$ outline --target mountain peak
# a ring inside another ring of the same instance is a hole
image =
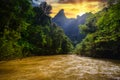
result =
[[[64,9],[62,9],[58,12],[60,13],[64,13]]]
[[[57,14],[55,17],[59,17],[57,16],[62,17],[66,18],[64,11],[64,9],[61,9]]]
[[[81,34],[78,26],[84,24],[86,20],[87,16],[91,15],[89,14],[91,13],[86,13],[80,16],[79,14],[77,17],[78,18],[68,18],[65,16],[64,9],[61,9],[58,13],[52,20],[52,22],[56,23],[56,24],[62,28],[67,36],[71,39],[71,42],[72,40],[74,44],[78,44],[76,43],[82,41],[82,39],[86,36],[83,34]]]

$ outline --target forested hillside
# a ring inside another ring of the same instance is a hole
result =
[[[88,17],[87,21],[84,25],[80,25],[80,29],[83,31],[81,32],[87,35],[85,39],[80,43],[76,46],[75,53],[85,56],[89,56],[103,58],[113,58],[118,59],[116,58],[120,59],[120,1],[118,0],[109,0],[108,5],[108,6],[101,11],[97,12],[99,13],[94,14],[89,17]]]
[[[21,58],[26,56],[37,55],[45,55],[58,54],[62,53],[63,54],[70,52],[71,49],[73,48],[71,42],[64,33],[63,30],[51,22],[51,18],[49,15],[51,12],[52,7],[45,2],[41,3],[39,7],[32,7],[31,2],[31,0],[0,0],[0,60],[10,59],[17,58]]]

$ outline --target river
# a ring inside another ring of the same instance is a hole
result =
[[[104,59],[106,60],[100,59],[94,59],[86,57],[82,57],[75,55],[57,55],[53,56],[41,56],[31,57],[25,58],[20,60],[20,59],[8,61],[1,61],[0,64],[0,80],[120,80],[120,60],[110,60]]]

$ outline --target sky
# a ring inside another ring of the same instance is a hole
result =
[[[77,15],[81,15],[80,16],[85,13],[88,12],[96,13],[97,12],[101,10],[105,4],[106,0],[33,0],[34,3],[38,4],[44,1],[45,1],[52,6],[52,12],[51,17],[53,17],[62,9],[64,9],[65,14],[67,18],[76,18]]]

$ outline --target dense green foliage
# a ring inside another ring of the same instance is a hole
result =
[[[30,2],[32,1],[28,0],[1,0],[0,3],[0,60],[7,59],[11,59],[19,57],[19,58],[21,57],[33,55],[49,55],[53,54],[68,53],[71,49],[72,51],[72,46],[71,41],[67,38],[62,29],[61,29],[57,26],[51,22],[51,19],[49,15],[52,8],[51,6],[44,2],[39,6],[41,7],[32,7]]]
[[[79,44],[76,47],[75,52],[82,55],[87,56],[107,58],[116,58],[120,59],[120,15],[119,17],[120,11],[120,2],[115,2],[117,3],[111,4],[110,3],[108,7],[103,9],[103,10],[97,13],[90,16],[85,24],[80,26],[81,29],[83,33],[87,34],[86,38]]]

